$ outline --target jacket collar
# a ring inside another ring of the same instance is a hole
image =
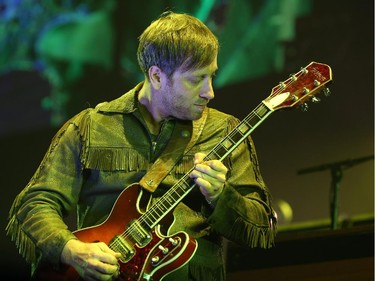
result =
[[[132,89],[118,98],[108,102],[104,102],[97,105],[95,109],[100,112],[122,113],[124,114],[133,112],[137,110],[138,110],[138,94],[137,96],[138,91],[142,88],[144,82],[141,82],[138,84]]]

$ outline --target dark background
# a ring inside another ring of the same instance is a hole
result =
[[[279,208],[280,226],[286,228],[305,223],[325,223],[330,221],[330,195],[332,180],[330,169],[300,175],[296,172],[301,169],[365,157],[374,155],[374,1],[331,1],[315,0],[309,13],[295,21],[295,38],[284,43],[285,61],[282,69],[223,86],[216,90],[216,98],[211,105],[241,118],[244,117],[271,93],[272,88],[312,61],[322,62],[331,66],[333,73],[333,82],[329,87],[332,93],[331,97],[323,97],[319,104],[310,104],[307,112],[296,110],[275,112],[253,133],[263,176],[270,189]],[[7,215],[14,198],[27,183],[39,164],[57,127],[48,125],[52,114],[40,107],[40,101],[51,93],[51,84],[39,74],[32,71],[19,69],[0,75],[1,113],[1,121],[2,133],[0,138],[2,183],[1,210],[2,247],[3,252],[1,256],[2,272],[7,276],[8,271],[15,271],[20,277],[28,275],[28,267],[20,257],[14,245],[4,231],[7,221]],[[372,159],[344,169],[339,192],[339,220],[344,220],[349,224],[358,220],[373,218],[374,188],[374,163]],[[117,96],[127,89],[122,89],[112,96]],[[288,207],[292,209],[292,216],[287,213]],[[12,92],[18,95],[9,96]],[[29,95],[31,88],[33,95]]]

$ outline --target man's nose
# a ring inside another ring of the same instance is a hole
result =
[[[200,96],[205,99],[210,100],[214,98],[214,91],[212,82],[212,78],[207,78],[207,80],[205,84],[202,88],[202,91]]]

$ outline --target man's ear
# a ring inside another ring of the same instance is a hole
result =
[[[151,66],[148,71],[149,78],[150,82],[155,89],[159,90],[162,84],[162,81],[164,74],[160,68],[156,66]]]

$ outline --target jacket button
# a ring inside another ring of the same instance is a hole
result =
[[[182,131],[181,132],[181,136],[184,138],[190,137],[190,132],[188,130],[184,130]]]

